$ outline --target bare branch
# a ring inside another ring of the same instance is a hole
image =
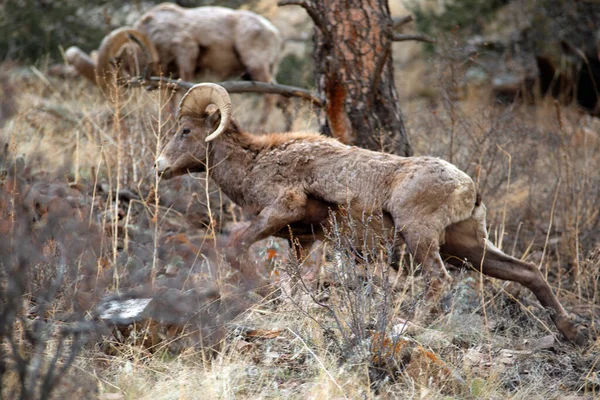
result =
[[[314,105],[318,107],[323,107],[325,103],[324,98],[318,96],[303,88],[277,84],[270,84],[262,82],[252,81],[225,81],[217,83],[222,86],[230,93],[261,93],[278,94],[287,97],[298,97],[309,101]],[[147,79],[135,79],[126,83],[131,86],[147,86],[148,89],[155,89],[166,84],[167,87],[172,88],[188,90],[195,85],[195,83],[184,81],[171,79],[163,77],[156,77],[154,76]]]
[[[398,28],[401,26],[413,21],[414,20],[411,14],[406,16],[400,17],[396,17],[392,18],[392,25],[394,29]]]
[[[306,8],[311,6],[310,2],[306,0],[279,0],[277,4],[278,6],[295,5],[302,6],[300,7]]]
[[[387,42],[384,54],[380,58],[376,67],[374,74],[371,87],[371,95],[369,98],[370,105],[374,102],[377,96],[377,92],[383,69],[387,60],[390,55],[391,51],[391,42]]]
[[[283,40],[286,42],[304,43],[309,41],[312,40],[312,36],[306,35],[298,35],[300,36],[287,37]]]
[[[435,40],[425,35],[419,34],[406,34],[392,33],[390,37],[392,41],[420,41],[435,44],[436,42]]]
[[[325,105],[325,100],[321,97],[316,95],[305,89],[291,86],[276,84],[269,84],[261,82],[251,81],[227,81],[218,83],[231,93],[243,93],[250,92],[278,94],[287,97],[299,97],[309,101],[316,106],[321,107]]]
[[[293,5],[297,5],[303,7],[307,12],[315,24],[322,32],[326,32],[326,25],[322,19],[322,17],[315,9],[315,5],[312,1],[308,0],[281,0],[276,3],[280,6]]]

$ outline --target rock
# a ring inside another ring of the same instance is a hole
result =
[[[180,270],[180,268],[184,267],[184,261],[182,257],[178,255],[176,255],[171,258],[165,269],[165,276],[169,277],[173,277],[177,276],[177,275]]]
[[[499,101],[505,103],[511,103],[525,90],[526,79],[523,77],[513,73],[500,73],[492,78],[492,88],[495,98]]]
[[[152,298],[131,298],[133,299],[122,300],[118,299],[106,301],[100,305],[98,309],[100,318],[113,324],[118,325],[126,325],[131,323],[140,321],[148,316],[147,310]]]
[[[485,352],[479,347],[468,349],[463,358],[463,362],[465,369],[470,370],[477,370],[491,366],[491,356],[489,352]]]
[[[556,342],[555,336],[552,334],[537,339],[527,340],[525,344],[529,350],[535,351],[552,348],[555,346]]]
[[[483,68],[476,66],[471,66],[465,73],[465,79],[471,84],[478,86],[480,86],[484,84],[488,81],[489,77],[487,73]]]
[[[448,334],[444,332],[430,329],[427,329],[420,334],[414,339],[423,346],[429,348],[436,351],[442,350],[451,346],[452,344]]]
[[[520,359],[530,357],[533,353],[533,351],[527,350],[520,350],[502,349],[499,353],[494,359],[495,364],[513,365]]]
[[[98,399],[101,400],[125,400],[125,395],[121,393],[105,393],[100,395],[99,395]]]
[[[511,73],[506,73],[502,74],[497,74],[492,80],[494,90],[499,91],[505,91],[509,90],[516,91],[519,89],[522,82],[522,79],[516,75]]]
[[[457,284],[455,290],[442,300],[446,307],[452,308],[453,315],[471,314],[480,307],[481,303],[479,292],[477,289],[477,282],[474,278],[469,276],[463,279]]]
[[[151,351],[156,350],[158,344],[166,340],[168,349],[177,353],[182,347],[197,344],[210,348],[218,344],[224,338],[224,331],[221,321],[222,313],[228,314],[230,310],[222,309],[220,293],[212,289],[183,291],[175,289],[162,289],[152,293],[133,293],[107,297],[98,306],[96,311],[99,318],[109,326],[113,328],[113,333],[119,341],[126,341],[146,347]],[[186,330],[190,330],[191,334],[187,335],[182,335]]]
[[[391,330],[391,334],[393,338],[404,335],[408,334],[409,335],[417,335],[426,329],[421,326],[413,323],[407,320],[399,319],[397,324],[393,326]]]
[[[140,198],[139,196],[128,189],[124,188],[120,188],[118,194],[119,200],[124,200],[122,201],[128,202],[132,200],[139,200]],[[111,188],[109,184],[105,183],[100,183],[98,186],[99,192],[107,193],[112,193],[112,200],[114,200],[116,195],[116,188]]]

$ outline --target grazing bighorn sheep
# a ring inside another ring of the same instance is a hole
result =
[[[108,35],[99,49],[97,71],[99,84],[104,87],[107,75],[111,68],[110,62],[117,58],[123,44],[131,42],[130,36],[135,35],[135,41],[147,48],[145,52],[151,54],[152,61],[160,63],[160,70],[164,76],[173,75],[185,81],[192,81],[197,72],[210,72],[217,81],[244,74],[251,80],[274,84],[283,42],[280,33],[274,25],[263,17],[249,11],[212,6],[192,8],[185,8],[169,3],[163,3],[152,8],[140,17],[134,28],[122,28]],[[265,123],[277,99],[276,95],[267,95],[261,122]],[[82,75],[88,77],[89,64],[79,62],[75,60],[74,66],[83,65]]]
[[[130,78],[140,75],[144,72],[151,74],[159,74],[159,57],[155,48],[145,35],[132,28],[124,27],[113,31],[103,39],[100,46],[95,59],[87,54],[76,46],[69,47],[65,53],[67,61],[74,66],[78,73],[100,87],[105,94],[109,94],[115,78],[126,76]],[[114,65],[117,61],[119,65],[119,71],[114,71]],[[143,71],[147,67],[148,71]]]
[[[319,225],[326,222],[329,208],[344,206],[353,214],[382,214],[387,225],[393,226],[393,233],[403,240],[415,260],[429,277],[447,274],[440,252],[451,255],[450,262],[461,264],[466,260],[483,273],[492,277],[519,282],[531,290],[543,306],[550,309],[552,318],[558,329],[569,339],[579,344],[586,343],[586,332],[575,325],[552,292],[539,270],[532,264],[521,261],[505,254],[488,241],[485,218],[486,210],[470,177],[453,165],[440,159],[431,157],[401,157],[348,146],[320,134],[304,133],[271,134],[258,136],[243,132],[233,120],[229,95],[221,86],[214,84],[199,84],[190,89],[182,99],[178,111],[178,130],[166,145],[156,161],[155,168],[164,179],[190,172],[207,171],[228,197],[254,216],[249,226],[231,239],[230,248],[246,251],[251,244],[272,235],[282,235],[290,230],[307,231],[311,225],[319,231]]]

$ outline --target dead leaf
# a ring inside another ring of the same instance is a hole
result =
[[[279,329],[272,330],[254,329],[256,330],[251,330],[247,332],[246,333],[246,337],[258,338],[267,339],[272,339],[277,337],[281,334],[281,330]]]
[[[267,255],[267,259],[270,260],[274,259],[277,255],[277,251],[274,249],[270,248],[266,250]]]

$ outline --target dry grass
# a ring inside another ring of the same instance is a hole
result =
[[[289,258],[286,243],[269,239],[254,246],[255,258],[285,289],[280,299],[262,302],[231,287],[232,272],[216,258],[221,241],[241,215],[202,174],[162,183],[151,173],[152,163],[172,123],[159,92],[134,91],[118,111],[84,81],[67,81],[24,70],[9,70],[16,88],[18,111],[1,130],[0,142],[9,142],[13,155],[26,153],[29,183],[47,179],[62,185],[78,183],[89,210],[85,217],[103,233],[98,276],[101,294],[132,288],[170,286],[166,271],[174,267],[188,290],[215,286],[232,304],[220,317],[224,327],[221,345],[211,350],[197,343],[194,329],[188,330],[181,345],[171,336],[150,348],[106,334],[87,344],[54,396],[97,397],[105,399],[282,398],[442,398],[523,399],[598,398],[600,358],[598,342],[580,350],[559,338],[548,348],[536,349],[540,339],[557,333],[531,294],[516,285],[481,278],[475,272],[453,271],[455,279],[435,314],[418,321],[411,320],[422,302],[423,284],[415,266],[406,261],[398,274],[389,268],[390,246],[359,249],[372,253],[367,268],[358,264],[346,239],[351,235],[351,224],[332,233],[323,257],[319,249],[300,263]],[[551,100],[509,107],[494,105],[486,88],[464,90],[458,69],[452,77],[443,64],[424,71],[434,83],[428,100],[405,91],[403,103],[416,153],[436,155],[450,160],[474,177],[488,207],[488,222],[493,241],[511,255],[539,264],[567,308],[592,324],[599,319],[600,221],[600,122],[570,107],[556,106]],[[234,113],[243,127],[253,126],[260,97],[233,96]],[[288,277],[320,260],[323,273],[319,287]],[[316,122],[310,109],[296,103],[294,130],[312,130]],[[59,295],[48,315],[54,320],[75,306]],[[5,393],[19,385],[16,375],[6,375],[2,384]],[[284,121],[276,114],[267,129],[280,130]],[[132,200],[115,201],[124,190],[136,195]],[[19,335],[27,328],[16,326]]]

